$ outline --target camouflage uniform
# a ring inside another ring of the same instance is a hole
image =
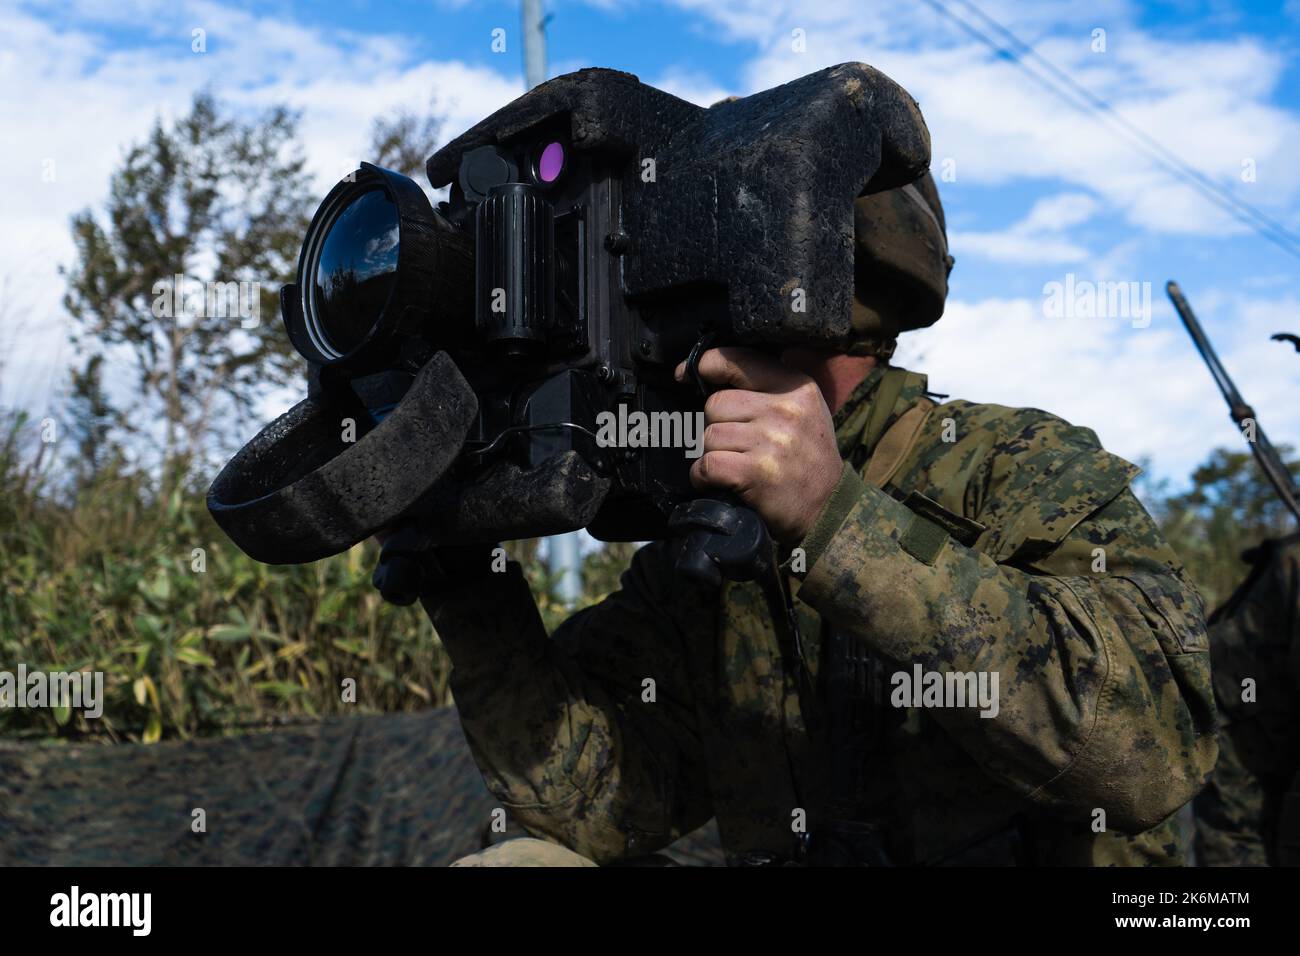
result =
[[[1252,572],[1229,600],[1211,618],[1210,633],[1216,697],[1222,718],[1219,759],[1209,784],[1196,801],[1197,859],[1202,865],[1300,865],[1300,659],[1300,535],[1264,543],[1256,553]],[[1254,683],[1248,696],[1242,682],[1248,679]]]
[[[798,649],[757,583],[727,583],[718,594],[675,575],[670,544],[655,542],[638,551],[617,593],[568,619],[549,641],[517,565],[423,600],[455,664],[452,686],[467,738],[490,789],[526,829],[602,864],[653,851],[715,815],[731,862],[802,860],[808,845],[795,822],[804,816],[813,843],[832,814],[824,658],[829,642],[849,636],[869,649],[879,687],[890,670],[999,672],[1000,714],[987,720],[974,709],[878,708],[853,810],[892,863],[1180,864],[1187,843],[1171,816],[1199,790],[1216,757],[1215,717],[1202,601],[1127,484],[1138,469],[1101,449],[1093,433],[1040,411],[954,401],[932,409],[904,447],[891,449],[898,466],[868,482],[873,454],[909,410],[928,407],[925,376],[876,368],[835,417],[845,474],[802,544],[807,562],[786,562],[803,641]]]

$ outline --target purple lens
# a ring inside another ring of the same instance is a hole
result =
[[[539,179],[545,183],[552,183],[559,177],[564,165],[564,148],[560,142],[552,142],[543,149],[538,161],[537,170]]]

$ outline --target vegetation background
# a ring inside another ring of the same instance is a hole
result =
[[[110,186],[108,206],[73,218],[78,260],[65,271],[76,358],[59,406],[42,421],[0,408],[0,669],[95,670],[105,673],[105,715],[95,722],[69,710],[0,709],[0,734],[13,737],[144,741],[241,732],[253,727],[341,713],[417,710],[448,703],[448,661],[427,618],[417,609],[387,606],[369,583],[378,552],[371,541],[314,565],[270,568],[245,556],[218,531],[204,505],[207,484],[232,444],[255,428],[258,402],[278,388],[296,388],[304,369],[280,331],[275,298],[280,284],[292,279],[302,234],[319,198],[311,194],[294,143],[297,116],[280,107],[249,123],[226,116],[215,98],[203,93],[186,116],[127,149]],[[1213,608],[1244,576],[1241,550],[1287,528],[1287,518],[1244,447],[1214,450],[1181,491],[1141,481],[1138,489]],[[260,282],[262,323],[250,331],[229,318],[186,314],[159,320],[151,310],[153,284],[178,274],[225,282],[247,278]],[[437,140],[438,122],[407,115],[375,121],[370,154],[380,165],[415,173]],[[612,544],[585,557],[581,605],[595,603],[613,589],[635,546]],[[507,543],[508,552],[523,563],[548,628],[570,612],[558,602],[534,540]],[[342,704],[339,688],[345,677],[357,681],[357,703]],[[0,353],[0,372],[19,357]]]

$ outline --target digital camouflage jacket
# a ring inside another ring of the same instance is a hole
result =
[[[878,720],[855,773],[854,817],[875,832],[889,863],[1180,864],[1187,842],[1171,816],[1195,795],[1216,760],[1215,715],[1202,601],[1128,485],[1138,469],[1101,449],[1094,433],[1040,411],[954,401],[932,408],[921,374],[875,369],[835,417],[845,472],[813,528],[785,564],[803,637],[798,647],[759,583],[726,583],[719,593],[677,576],[670,544],[658,541],[638,550],[616,593],[568,619],[549,639],[517,565],[424,600],[454,663],[452,686],[464,730],[489,788],[524,828],[604,864],[653,851],[715,816],[731,861],[797,861],[833,816],[826,680],[821,660],[835,634],[859,640],[876,664]],[[998,714],[984,718],[977,707],[892,707],[895,682],[919,665],[923,672],[998,674]],[[885,442],[895,462],[888,475],[863,481]],[[912,409],[912,435],[895,428]]]

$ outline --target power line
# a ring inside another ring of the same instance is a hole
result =
[[[1165,172],[1195,189],[1207,199],[1262,236],[1300,259],[1300,237],[1205,176],[1172,151],[1127,120],[1107,102],[1080,84],[1022,41],[1008,29],[968,0],[957,0],[1010,42],[1017,49],[1009,49],[954,12],[940,0],[923,0],[927,5],[949,19],[1001,57],[1009,60],[1051,93],[1081,112],[1110,120],[1129,136],[1131,141]],[[1057,82],[1048,78],[1025,62],[1026,54],[1045,67]]]
[[[1080,95],[1094,110],[1106,113],[1130,133],[1141,140],[1184,173],[1191,176],[1242,212],[1284,238],[1289,243],[1295,246],[1300,239],[1283,225],[1252,206],[1205,175],[1118,112],[1110,103],[1093,93],[1021,40],[1005,26],[979,8],[972,0],[957,0],[1019,49],[1045,67],[1051,74]]]

